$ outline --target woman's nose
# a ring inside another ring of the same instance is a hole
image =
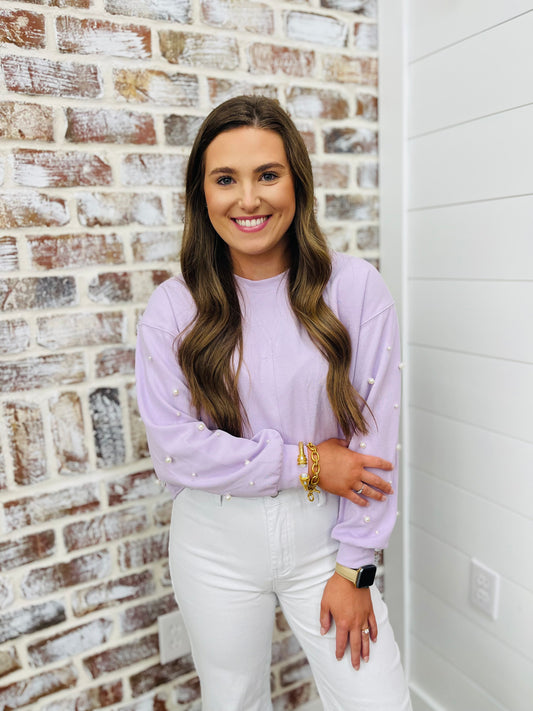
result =
[[[243,186],[239,199],[239,207],[247,212],[252,212],[256,210],[260,203],[260,198],[258,194],[256,189],[252,186]]]

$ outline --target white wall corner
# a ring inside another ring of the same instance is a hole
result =
[[[379,87],[380,115],[379,124],[380,216],[380,240],[381,272],[396,302],[401,326],[403,351],[406,352],[407,323],[405,258],[406,244],[406,142],[407,62],[406,58],[407,0],[380,0],[378,20],[379,34]],[[409,484],[407,467],[405,467],[408,438],[406,417],[401,424],[400,438],[403,444],[400,473],[401,479],[399,507],[400,517],[385,556],[386,598],[391,620],[401,652],[407,675],[409,670],[408,541],[408,502]],[[404,398],[407,389],[404,381]]]

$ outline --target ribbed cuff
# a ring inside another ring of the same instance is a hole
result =
[[[336,559],[338,563],[347,567],[355,569],[365,565],[374,564],[375,550],[356,546],[341,542],[338,551]]]
[[[298,446],[286,444],[283,447],[283,453],[279,483],[279,490],[295,488],[301,485],[300,483],[297,463],[298,451]]]

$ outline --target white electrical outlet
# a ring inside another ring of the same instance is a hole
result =
[[[482,610],[493,619],[496,620],[498,616],[500,576],[495,572],[484,565],[475,559],[471,559],[470,587],[470,600],[474,606]]]
[[[160,659],[162,664],[168,663],[191,652],[190,642],[184,625],[180,611],[177,610],[158,617],[158,628]]]

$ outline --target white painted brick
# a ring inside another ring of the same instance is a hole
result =
[[[348,29],[348,25],[344,22],[333,17],[311,13],[296,11],[292,11],[287,14],[286,23],[288,38],[312,43],[337,47],[343,47],[347,44]]]

